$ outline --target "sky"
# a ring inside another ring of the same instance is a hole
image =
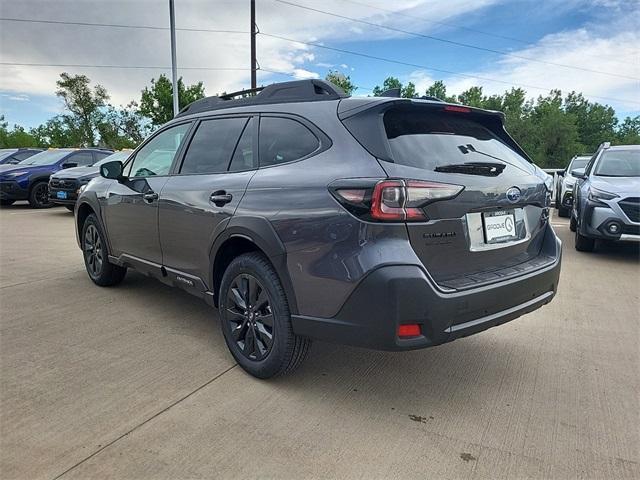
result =
[[[257,36],[258,84],[267,84],[299,78],[323,78],[330,69],[348,75],[357,86],[356,95],[367,95],[388,76],[415,83],[420,94],[436,80],[444,80],[451,95],[478,84],[486,94],[502,93],[514,86],[524,88],[532,98],[556,89],[582,92],[588,99],[613,106],[620,117],[640,115],[640,1],[620,0],[257,0],[256,22],[261,33]],[[168,0],[0,0],[0,113],[10,125],[36,126],[64,110],[61,102],[55,95],[55,83],[62,71],[86,76],[107,88],[113,105],[125,105],[140,98],[140,91],[162,72],[170,76],[171,63]],[[175,0],[176,10],[178,73],[188,85],[202,80],[208,95],[250,87],[249,0]],[[112,26],[81,25],[77,23],[100,23]],[[34,21],[73,23],[39,23]]]

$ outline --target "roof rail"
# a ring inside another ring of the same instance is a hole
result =
[[[193,102],[182,109],[177,117],[213,110],[244,106],[279,103],[307,102],[327,100],[335,100],[348,97],[340,88],[329,82],[317,79],[310,79],[272,84],[265,87],[243,90],[217,96],[207,97]]]

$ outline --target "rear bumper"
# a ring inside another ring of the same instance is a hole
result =
[[[0,200],[27,200],[29,195],[28,189],[22,188],[17,181],[0,181]]]
[[[442,292],[420,267],[411,265],[384,266],[374,271],[361,281],[334,319],[318,318],[299,315],[291,317],[295,334],[327,341],[382,350],[410,350],[433,346],[476,333],[512,320],[550,302],[556,293],[561,265],[561,242],[549,228],[545,239],[547,255],[553,250],[552,261],[539,270],[508,280],[465,291]],[[399,324],[418,323],[421,328],[422,335],[408,339],[400,338],[396,334]]]

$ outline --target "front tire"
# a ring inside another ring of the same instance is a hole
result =
[[[293,332],[287,298],[279,278],[272,265],[262,254],[254,252],[241,255],[232,261],[223,275],[219,293],[219,306],[221,325],[226,344],[237,362],[245,371],[258,378],[265,379],[289,373],[296,369],[305,358],[311,343],[309,339],[297,336]]]
[[[580,232],[580,227],[577,223],[575,233],[575,250],[583,252],[593,252],[595,245],[595,239],[581,235]]]
[[[570,211],[568,208],[564,207],[559,207],[558,210],[558,216],[564,218],[569,217],[569,213]]]
[[[572,232],[576,232],[577,224],[577,222],[573,214],[571,214],[569,225],[570,231]]]
[[[83,225],[82,232],[82,248],[86,269],[89,276],[94,283],[100,286],[112,286],[121,282],[124,278],[126,274],[126,268],[115,265],[109,262],[108,257],[107,243],[99,223],[95,214],[90,214]]]
[[[50,201],[49,196],[48,183],[44,181],[35,183],[30,191],[28,200],[31,208],[43,209],[44,208],[49,208],[53,206],[53,203]]]

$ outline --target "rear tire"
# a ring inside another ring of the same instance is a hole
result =
[[[565,218],[569,217],[569,209],[565,207],[559,207],[558,210],[558,216],[561,217]]]
[[[34,184],[30,191],[28,200],[31,208],[43,209],[44,208],[49,208],[53,206],[53,203],[50,201],[49,196],[48,183],[44,181],[41,181]]]
[[[309,339],[297,336],[293,332],[287,298],[277,273],[266,257],[258,252],[242,254],[231,262],[224,273],[219,290],[219,307],[222,331],[229,350],[240,366],[250,374],[258,378],[265,379],[290,373],[298,367],[306,356],[311,343]]]
[[[571,232],[576,232],[577,222],[572,213],[569,224],[569,227]]]
[[[112,286],[121,282],[124,278],[126,274],[126,268],[115,265],[109,262],[108,257],[107,243],[99,223],[95,214],[90,214],[86,219],[83,225],[81,241],[86,270],[89,276],[94,283],[100,286]]]
[[[0,200],[0,206],[9,206],[14,204],[15,202],[15,200]]]

